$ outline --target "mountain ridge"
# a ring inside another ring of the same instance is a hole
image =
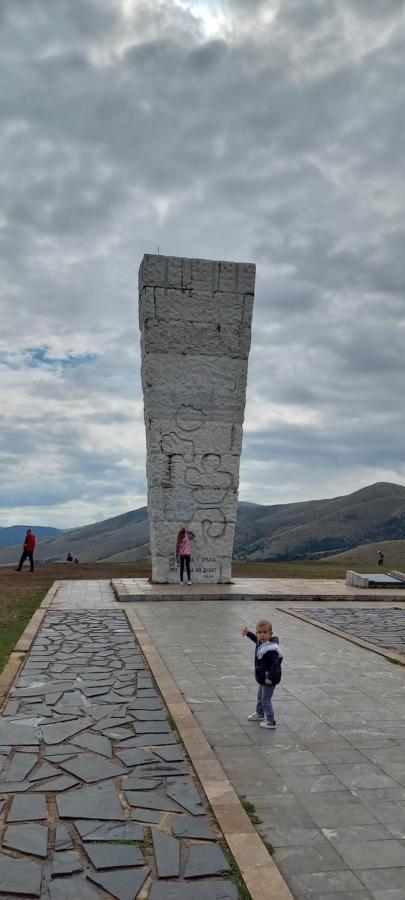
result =
[[[378,482],[346,495],[311,501],[301,501],[284,504],[263,505],[245,501],[239,501],[234,544],[234,559],[261,562],[299,559],[345,551],[360,545],[386,540],[405,540],[405,486],[388,482]],[[147,506],[99,522],[62,532],[52,537],[37,542],[37,558],[50,562],[65,560],[68,552],[81,561],[130,562],[150,558]],[[20,549],[20,545],[0,549],[0,564],[12,563]]]

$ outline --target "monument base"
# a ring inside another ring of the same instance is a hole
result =
[[[133,579],[125,578],[121,579],[112,579],[111,583],[118,602],[165,601],[214,601],[247,601],[251,600],[272,601],[287,601],[291,602],[304,600],[333,602],[342,601],[391,601],[404,599],[404,592],[397,589],[371,589],[349,586],[342,580],[334,580],[243,578],[235,578],[231,584],[153,584],[146,578]]]

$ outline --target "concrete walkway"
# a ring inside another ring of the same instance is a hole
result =
[[[124,900],[238,900],[238,887],[230,880],[231,867],[219,843],[220,836],[196,780],[177,738],[125,615],[105,582],[69,582],[60,584],[0,718],[0,897],[34,896],[50,900],[96,900],[103,897]]]
[[[228,603],[171,601],[160,603],[144,601],[136,604],[136,611],[192,709],[235,789],[255,806],[263,836],[273,844],[277,864],[297,900],[405,900],[405,669],[323,630],[285,614],[272,602],[250,601]],[[245,622],[252,626],[261,617],[271,618],[285,654],[284,679],[276,694],[277,732],[267,732],[246,719],[255,706],[255,689],[252,671],[253,645],[238,634]],[[306,606],[300,597],[299,608]]]

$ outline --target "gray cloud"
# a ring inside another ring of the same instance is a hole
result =
[[[242,499],[280,502],[339,493],[384,477],[404,482],[402,407],[405,331],[402,114],[405,88],[403,50],[405,26],[402,0],[292,0],[288,3],[238,2],[181,5],[163,0],[124,5],[118,0],[54,0],[50,16],[48,0],[2,0],[0,34],[2,135],[0,141],[0,288],[5,321],[0,338],[0,385],[5,406],[0,452],[4,484],[2,525],[24,514],[40,524],[73,525],[138,506],[145,500],[143,423],[139,373],[136,279],[141,254],[157,250],[188,256],[255,260],[258,267],[242,478]],[[43,355],[32,356],[32,348],[46,348]]]

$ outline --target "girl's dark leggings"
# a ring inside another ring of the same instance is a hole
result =
[[[180,555],[180,580],[183,581],[184,567],[185,566],[186,567],[187,577],[189,581],[191,580],[190,569],[190,555]]]

